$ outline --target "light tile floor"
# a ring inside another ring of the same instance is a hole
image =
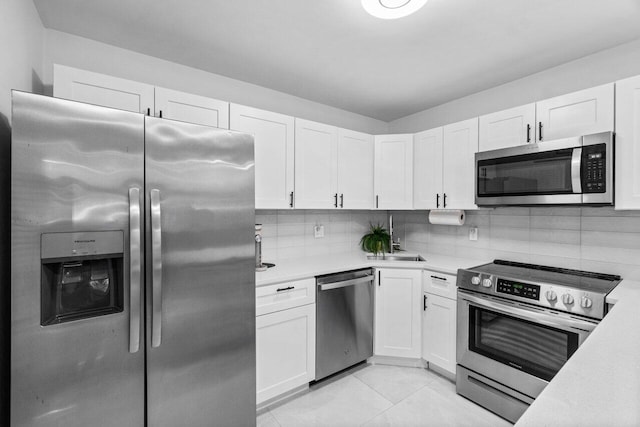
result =
[[[395,426],[400,427],[423,426],[454,426],[493,427],[510,426],[510,423],[503,419],[455,393],[455,384],[443,377],[431,371],[419,368],[362,364],[329,379],[311,386],[308,392],[260,414],[257,419],[257,427],[294,427],[317,426],[345,427],[349,426]]]

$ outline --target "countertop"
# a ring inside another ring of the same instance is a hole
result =
[[[543,391],[515,425],[519,427],[536,426],[534,427],[554,426],[563,427],[640,426],[640,310],[640,281],[623,280],[612,292],[606,301],[616,304]]]
[[[276,266],[263,272],[256,272],[256,286],[260,286],[312,277],[319,275],[369,267],[401,268],[422,269],[442,272],[455,275],[458,268],[467,268],[489,262],[492,260],[478,260],[426,253],[420,255],[426,260],[422,262],[372,260],[368,260],[364,251],[326,255],[280,260],[275,261]],[[404,255],[416,254],[411,252],[400,252]]]

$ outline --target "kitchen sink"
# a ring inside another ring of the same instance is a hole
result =
[[[416,262],[427,261],[419,255],[401,254],[384,254],[382,255],[367,255],[367,259],[373,260],[388,261],[409,261]]]

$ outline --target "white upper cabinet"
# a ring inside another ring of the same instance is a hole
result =
[[[536,110],[535,103],[525,105],[489,114],[479,117],[479,151],[485,151],[516,146],[534,142],[536,142],[536,121],[535,114]]]
[[[54,96],[61,98],[151,115],[198,124],[229,129],[229,104],[223,101],[168,89],[106,75],[54,64]]]
[[[443,137],[443,187],[440,207],[448,209],[476,209],[475,200],[475,154],[478,150],[478,117],[444,126]]]
[[[97,105],[146,114],[152,114],[154,110],[154,87],[146,84],[65,66],[54,64],[54,76],[53,93],[54,97],[62,98]]]
[[[338,130],[337,178],[339,197],[338,204],[339,208],[354,209],[372,209],[374,205],[374,192],[373,188],[374,176],[374,139],[372,135],[343,129]]]
[[[414,134],[414,161],[413,165],[414,173],[414,208],[429,210],[438,208],[441,202],[443,171],[443,127],[433,129]]]
[[[337,175],[337,157],[338,133],[336,127],[324,124],[295,118],[295,192],[294,203],[296,208],[329,209],[336,208],[338,204]]]
[[[215,99],[159,87],[155,87],[155,116],[159,117],[226,129],[229,129],[229,103]]]
[[[615,209],[640,209],[640,84],[640,75],[616,82],[616,108],[615,163]]]
[[[614,127],[614,84],[611,83],[536,102],[537,132],[537,142],[550,141],[556,139],[608,131],[612,131]]]
[[[253,134],[255,141],[255,175],[256,209],[285,209],[293,207],[294,178],[294,117],[234,104],[230,104],[230,129]]]
[[[376,209],[413,209],[413,134],[397,134],[395,135],[375,135],[375,173],[374,188]]]

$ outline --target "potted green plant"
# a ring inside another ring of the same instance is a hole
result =
[[[380,224],[374,225],[370,222],[370,228],[368,233],[361,238],[360,245],[363,251],[372,253],[375,255],[390,251],[390,236],[387,230]]]

